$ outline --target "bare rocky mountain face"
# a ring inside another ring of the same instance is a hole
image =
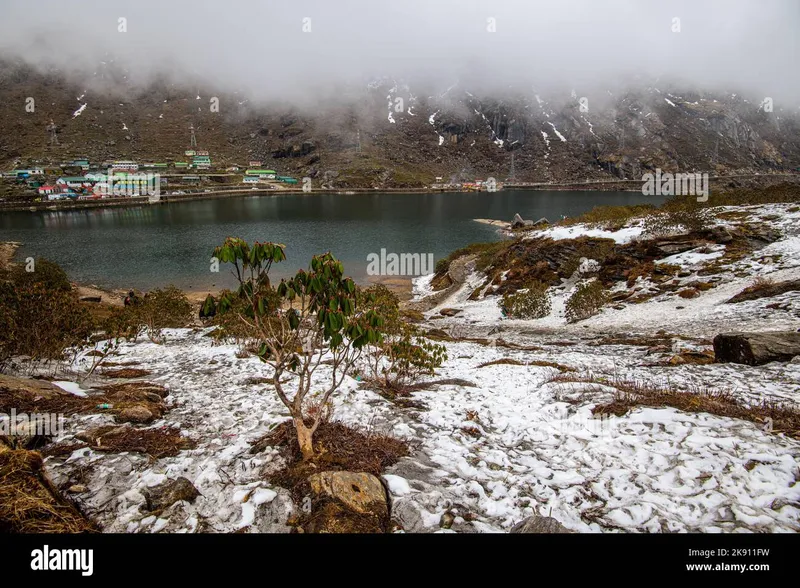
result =
[[[92,159],[181,160],[190,143],[189,125],[196,127],[198,147],[209,151],[215,164],[242,165],[257,159],[287,175],[312,177],[318,187],[421,187],[441,176],[444,182],[493,177],[500,181],[512,178],[519,182],[565,182],[589,180],[639,179],[647,171],[698,172],[727,175],[793,171],[800,163],[800,119],[796,107],[777,103],[764,107],[764,97],[705,92],[643,82],[628,90],[585,96],[567,91],[562,94],[539,94],[535,91],[483,94],[458,82],[439,94],[384,78],[321,100],[317,109],[300,108],[290,103],[261,105],[257,97],[215,88],[179,85],[162,78],[134,87],[123,73],[101,64],[90,78],[67,76],[56,70],[40,72],[20,63],[0,62],[0,163],[4,168],[34,160],[58,162],[75,156]],[[58,145],[50,147],[46,128],[51,119],[57,127]],[[34,98],[34,112],[26,111],[27,98]],[[218,112],[212,112],[212,98],[218,99]]]

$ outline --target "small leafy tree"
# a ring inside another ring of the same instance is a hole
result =
[[[236,310],[237,316],[259,339],[258,356],[274,369],[273,383],[276,393],[290,413],[304,461],[315,457],[313,437],[326,412],[312,409],[327,404],[367,344],[380,342],[383,320],[374,309],[361,310],[357,307],[356,286],[352,279],[345,277],[343,265],[329,253],[312,257],[308,271],[300,270],[290,279],[281,281],[275,291],[280,298],[283,308],[275,309],[268,303],[272,292],[268,275],[272,264],[285,260],[284,245],[256,242],[252,246],[239,238],[229,238],[213,252],[217,260],[234,264],[234,273],[240,285],[236,296],[247,299],[247,309]],[[322,389],[322,394],[309,405],[305,401],[314,384],[314,374],[327,357],[331,375]],[[218,315],[233,311],[235,301],[230,295],[219,300]],[[289,375],[290,382],[283,382],[284,375]]]
[[[384,319],[381,340],[371,345],[373,352],[367,355],[367,365],[373,379],[385,388],[396,388],[412,382],[423,375],[432,375],[447,359],[446,349],[444,345],[434,343],[423,336],[415,326],[404,321],[400,315],[399,300],[395,294],[382,284],[377,284],[359,293],[359,297],[364,306],[371,308]]]
[[[217,303],[214,297],[209,293],[203,303],[199,312],[199,317],[202,319],[206,319],[214,317],[216,314],[217,307]]]

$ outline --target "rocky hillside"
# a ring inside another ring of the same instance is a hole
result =
[[[181,86],[162,79],[134,88],[123,72],[103,64],[89,77],[68,77],[58,70],[38,71],[20,63],[0,62],[0,164],[4,169],[28,160],[57,161],[81,155],[94,160],[129,158],[140,160],[181,160],[190,140],[189,125],[197,127],[198,148],[209,150],[215,163],[244,164],[256,158],[286,174],[312,177],[322,187],[411,187],[433,183],[437,176],[456,181],[491,176],[504,181],[512,175],[519,182],[556,182],[589,179],[635,179],[657,167],[665,171],[704,171],[727,174],[794,170],[800,163],[800,120],[796,109],[785,111],[776,103],[772,112],[765,112],[760,98],[641,84],[637,89],[589,97],[585,112],[578,94],[508,93],[503,98],[457,84],[440,93],[386,79],[374,81],[338,100],[325,100],[313,111],[289,104],[261,106],[257,98],[209,87]],[[49,147],[46,127],[52,118],[57,127],[59,146]],[[26,112],[26,98],[34,98],[35,112]],[[211,112],[211,98],[219,98],[219,112]]]

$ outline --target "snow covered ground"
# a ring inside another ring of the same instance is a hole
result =
[[[468,302],[479,275],[427,314],[431,325],[461,337],[497,338],[538,349],[528,350],[469,342],[446,342],[448,360],[431,380],[460,378],[474,385],[441,384],[413,394],[425,409],[401,408],[348,378],[335,401],[334,418],[408,439],[419,448],[387,471],[393,512],[407,531],[438,532],[441,516],[448,510],[456,516],[452,530],[459,532],[502,532],[530,514],[550,515],[579,532],[800,532],[800,442],[757,423],[667,408],[636,408],[623,417],[594,418],[592,408],[611,399],[615,391],[608,381],[632,380],[687,389],[708,388],[728,391],[749,404],[771,399],[800,404],[800,363],[774,363],[759,367],[725,364],[667,366],[666,360],[676,352],[709,348],[708,337],[724,329],[800,329],[800,304],[797,293],[730,305],[723,302],[750,284],[755,276],[770,274],[776,279],[800,278],[800,216],[787,206],[773,205],[753,210],[784,231],[784,239],[740,260],[721,274],[719,285],[690,300],[664,295],[568,325],[563,320],[563,300],[570,285],[554,297],[552,316],[534,321],[502,320],[495,298]],[[47,468],[58,484],[82,471],[88,491],[78,497],[108,532],[283,531],[292,506],[285,491],[265,482],[264,471],[280,459],[273,449],[251,455],[250,444],[288,416],[269,384],[253,384],[253,378],[271,378],[271,370],[254,357],[238,358],[236,345],[217,345],[200,330],[169,330],[166,344],[124,343],[115,359],[153,372],[145,379],[168,387],[170,412],[152,427],[177,426],[198,444],[176,456],[152,460],[138,454],[108,454],[83,449],[66,458],[47,458]],[[194,504],[178,503],[156,517],[140,511],[144,489],[180,476],[188,478],[201,493]],[[674,335],[669,350],[600,342],[604,336],[633,332],[652,335],[662,329]],[[556,362],[606,384],[554,380],[560,370],[531,362]],[[112,422],[106,415],[68,417],[66,438],[90,425]],[[693,271],[716,258],[685,254],[670,261]],[[429,277],[415,283],[418,296],[431,293]],[[441,317],[437,311],[444,307],[461,309],[457,316]],[[58,385],[74,393],[92,392],[62,381]],[[515,360],[521,364],[478,365],[501,359]],[[775,301],[789,304],[789,311],[766,307]]]

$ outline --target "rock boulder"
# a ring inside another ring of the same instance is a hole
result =
[[[789,361],[796,356],[800,355],[800,332],[786,331],[784,332],[759,332],[747,333],[739,332],[718,334],[713,341],[715,356],[715,361],[725,363],[735,363],[751,365],[760,365],[775,361]]]

